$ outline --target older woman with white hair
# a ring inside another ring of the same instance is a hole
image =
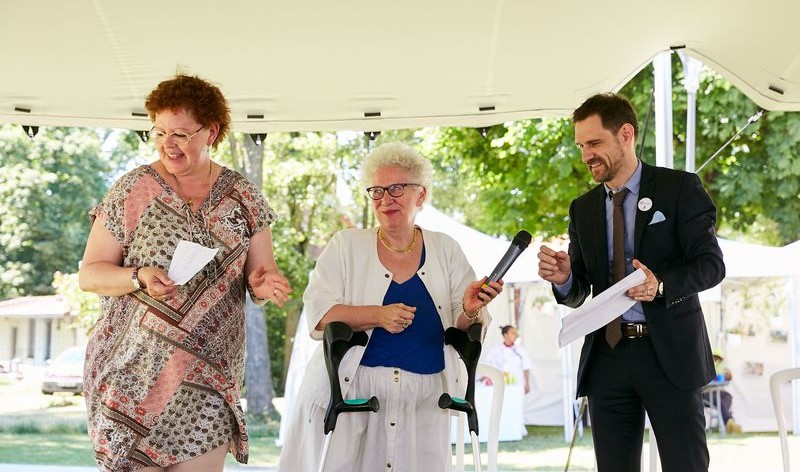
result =
[[[424,230],[413,223],[429,196],[433,171],[431,163],[410,146],[398,142],[380,145],[366,160],[361,176],[378,222],[378,228],[343,230],[335,235],[320,256],[303,297],[312,338],[320,339],[327,323],[342,321],[356,331],[366,331],[370,338],[366,347],[355,346],[346,353],[339,370],[344,398],[378,397],[381,405],[379,412],[340,415],[324,469],[331,471],[447,471],[450,463],[449,412],[438,407],[438,397],[445,391],[461,396],[466,387],[455,352],[444,344],[444,330],[453,326],[465,331],[472,323],[489,323],[482,308],[502,291],[502,283],[475,279],[475,274],[458,244],[446,234]],[[330,393],[321,347],[308,364],[279,464],[279,471],[317,471],[323,436],[323,421]]]

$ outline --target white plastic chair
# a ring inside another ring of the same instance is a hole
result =
[[[800,379],[800,368],[790,368],[773,373],[770,379],[770,390],[774,409],[778,425],[782,453],[783,467],[784,472],[790,472],[789,454],[786,423],[784,418],[781,397],[781,386],[785,383],[796,379]]]
[[[505,385],[502,371],[492,366],[485,364],[479,363],[476,370],[476,378],[487,377],[491,379],[492,383],[492,403],[490,416],[488,425],[478,425],[481,427],[488,427],[487,456],[487,472],[497,472],[497,460],[499,444],[499,433],[503,399],[504,399]],[[457,472],[464,472],[464,438],[466,426],[464,414],[457,414],[456,441],[456,465],[454,470]]]

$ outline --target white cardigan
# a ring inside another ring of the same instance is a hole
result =
[[[381,305],[392,279],[392,273],[383,266],[378,257],[377,248],[377,228],[369,229],[346,229],[334,235],[319,258],[303,297],[310,331],[312,338],[320,340],[323,333],[315,329],[322,317],[335,305]],[[475,280],[475,275],[458,243],[445,233],[423,230],[426,257],[425,263],[416,271],[431,296],[439,314],[444,329],[454,326],[462,311],[461,302],[466,287]],[[321,346],[318,346],[307,367],[297,402],[310,401],[322,407],[328,406],[330,390]],[[451,392],[455,396],[463,396],[466,386],[465,370],[454,349],[445,345],[445,369],[443,373],[443,391]],[[348,351],[340,365],[339,377],[343,397],[346,398],[357,368],[365,351],[365,347],[357,346]],[[371,328],[366,334],[372,335]]]

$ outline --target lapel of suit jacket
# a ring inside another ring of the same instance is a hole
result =
[[[637,207],[636,211],[634,239],[634,258],[638,258],[640,245],[642,237],[650,216],[654,212],[655,202],[653,197],[654,183],[654,168],[651,166],[642,162],[642,169],[639,193],[639,201],[644,198],[649,198],[654,204],[646,211],[641,211],[638,207],[638,200],[636,203]]]
[[[594,193],[589,201],[589,217],[591,220],[591,226],[593,230],[594,252],[597,258],[596,263],[596,273],[592,281],[599,281],[600,291],[604,290],[608,287],[609,261],[606,220],[606,210],[605,201],[608,197],[604,185],[600,184],[593,189]]]

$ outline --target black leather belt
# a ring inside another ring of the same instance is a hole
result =
[[[648,327],[646,323],[624,323],[624,321],[621,325],[622,336],[626,338],[640,338],[648,335]]]

